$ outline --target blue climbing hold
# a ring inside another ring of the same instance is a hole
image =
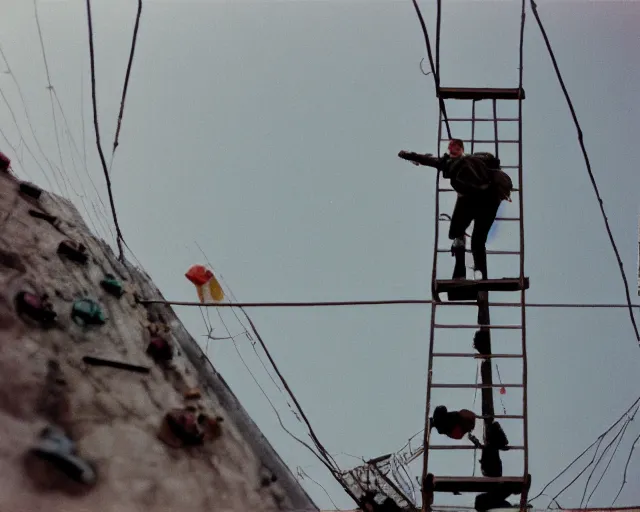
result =
[[[72,440],[68,438],[62,430],[53,426],[48,426],[41,433],[38,442],[31,452],[38,457],[51,463],[70,478],[80,483],[90,486],[95,484],[97,477],[96,472],[90,463],[85,460],[77,454],[75,444]]]
[[[122,284],[111,274],[107,273],[104,278],[100,283],[103,289],[108,293],[118,298],[120,298],[125,292]]]
[[[72,320],[79,325],[83,326],[88,324],[91,325],[103,325],[106,321],[104,315],[100,306],[94,301],[90,299],[81,299],[74,302],[71,314]]]

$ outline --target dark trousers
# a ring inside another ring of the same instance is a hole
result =
[[[453,240],[457,238],[464,239],[466,230],[474,221],[474,227],[471,239],[471,249],[476,270],[480,271],[483,279],[487,279],[486,242],[492,225],[496,217],[501,200],[493,191],[490,191],[475,195],[458,196],[450,222],[449,238]]]

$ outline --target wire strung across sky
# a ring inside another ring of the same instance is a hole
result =
[[[108,170],[110,174],[116,149],[119,143],[119,136],[124,110],[125,103],[132,66],[137,40],[139,25],[142,9],[142,0],[138,0],[138,6],[132,39],[130,54],[125,76],[125,78],[119,114],[117,122],[117,127],[114,139],[111,158]]]
[[[249,315],[244,309],[240,308],[253,333],[267,357],[272,367],[286,392],[293,402],[298,412],[297,418],[306,425],[309,435],[315,446],[315,450],[288,430],[284,425],[279,414],[274,405],[258,382],[241,355],[234,338],[219,313],[221,322],[231,339],[242,362],[272,407],[282,428],[294,439],[311,451],[329,471],[334,478],[348,495],[357,503],[358,499],[349,488],[336,461],[319,440],[308,418],[286,380],[279,369],[258,330]],[[241,319],[234,313],[235,317],[247,334],[249,339],[248,331]],[[213,268],[202,248],[196,243],[208,265]],[[263,362],[263,366],[278,389],[283,392],[275,382]],[[205,321],[205,325],[211,331],[210,325]],[[256,355],[262,361],[256,350]]]
[[[552,501],[556,500],[562,493],[576,482],[591,466],[594,462],[600,445],[606,436],[619,424],[627,417],[631,410],[640,403],[640,397],[638,397],[626,411],[606,430],[590,445],[552,479],[546,484],[538,494],[528,501],[532,501],[543,495],[546,489],[559,479],[563,475],[593,448],[597,444],[596,452],[587,466],[559,492],[552,498]],[[614,501],[615,502],[626,482],[626,474],[633,447],[636,447],[634,442],[625,470],[622,485]]]
[[[424,38],[432,75],[433,75],[435,83],[436,93],[439,102],[439,106],[442,112],[445,123],[448,136],[450,139],[452,136],[449,121],[446,112],[446,108],[444,100],[441,98],[439,92],[440,88],[439,65],[439,46],[440,24],[441,15],[440,0],[438,0],[437,19],[437,24],[436,59],[437,66],[434,66],[434,62],[427,28],[419,6],[417,0],[412,0],[415,10],[420,22]]]
[[[95,68],[92,19],[91,12],[91,0],[86,0],[88,24],[91,73],[92,97],[94,124],[96,139],[96,143],[106,181],[108,194],[116,232],[116,241],[119,252],[119,260],[124,263],[124,254],[123,245],[124,239],[118,221],[113,195],[111,183],[104,154],[101,145],[97,110],[96,87]]]
[[[608,218],[604,209],[604,203],[600,195],[598,187],[594,177],[589,158],[584,143],[582,130],[579,123],[569,94],[565,85],[550,42],[543,25],[537,10],[537,6],[534,0],[530,0],[532,11],[540,29],[542,35],[556,74],[569,108],[578,134],[578,140],[584,159],[589,177],[593,187],[602,215],[607,233],[619,267],[624,286],[631,321],[636,337],[638,343],[640,346],[640,333],[638,329],[634,315],[627,278],[619,252],[609,225]]]
[[[255,307],[327,307],[350,306],[389,305],[426,305],[431,304],[435,301],[428,299],[394,299],[384,300],[305,302],[235,302],[231,303],[180,301],[175,301],[155,299],[141,299],[137,302],[144,305],[159,304],[178,306],[248,308]],[[628,304],[617,304],[595,303],[591,304],[585,303],[527,303],[525,307],[538,308],[604,308],[608,309],[629,308]],[[489,306],[500,307],[520,307],[520,302],[490,302]],[[475,302],[452,302],[440,302],[441,306],[453,305],[476,306]],[[640,308],[639,304],[631,304],[632,308]]]

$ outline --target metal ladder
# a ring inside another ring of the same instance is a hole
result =
[[[437,279],[438,255],[451,252],[449,248],[438,248],[440,223],[447,221],[440,216],[440,194],[456,192],[441,185],[440,172],[437,173],[436,216],[432,279],[432,291],[434,300],[432,304],[429,347],[422,483],[422,512],[430,511],[435,493],[485,493],[500,489],[513,495],[521,495],[520,508],[524,511],[531,480],[528,470],[526,321],[525,293],[529,286],[529,280],[524,274],[524,246],[522,162],[522,102],[525,96],[524,89],[454,88],[439,88],[437,92],[443,106],[448,100],[471,102],[471,117],[447,118],[452,125],[452,136],[455,137],[455,128],[465,123],[471,123],[471,138],[462,141],[473,151],[476,143],[494,143],[495,157],[500,157],[500,148],[506,143],[517,147],[517,162],[503,162],[502,169],[510,175],[514,183],[513,200],[519,202],[519,215],[515,217],[497,217],[496,222],[519,223],[519,251],[487,251],[487,255],[500,254],[519,258],[519,276],[509,278],[478,280]],[[523,475],[495,477],[444,476],[437,473],[438,468],[429,468],[429,453],[433,450],[477,449],[474,445],[440,445],[431,443],[430,420],[432,391],[436,388],[481,388],[482,411],[478,418],[483,420],[485,434],[494,419],[514,419],[522,422],[523,446],[510,446],[510,450],[520,450],[523,455]],[[446,384],[433,382],[433,359],[441,359],[474,358],[481,361],[481,384]],[[520,301],[497,305],[520,308],[520,322],[515,325],[491,325],[489,292],[518,293]],[[436,335],[448,329],[477,329],[473,343],[478,353],[455,353],[443,351],[440,347],[447,340],[440,340],[436,346]],[[522,388],[523,402],[521,415],[495,415],[492,389],[500,387]],[[440,307],[453,306],[478,307],[478,324],[437,324],[437,312]],[[491,350],[491,333],[492,329],[508,329],[521,334],[521,352],[517,354],[494,354]],[[508,361],[522,360],[522,382],[509,384],[493,384],[492,360],[502,358]],[[497,101],[518,101],[518,116],[507,118],[497,118]],[[499,126],[505,123],[518,123],[517,139],[499,140]],[[493,140],[476,140],[476,123],[493,123]],[[476,117],[476,102],[492,101],[493,113],[492,117]],[[441,107],[438,128],[438,157],[443,143],[443,113]],[[439,295],[448,293],[449,302],[442,302]]]

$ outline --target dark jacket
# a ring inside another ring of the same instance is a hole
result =
[[[466,155],[456,158],[451,158],[448,152],[439,158],[429,154],[420,154],[412,152],[407,152],[401,157],[419,164],[435,168],[442,171],[444,178],[450,180],[452,188],[460,194],[465,195],[474,194],[485,191],[491,188],[492,182],[489,172],[490,172],[482,159],[472,155]]]

